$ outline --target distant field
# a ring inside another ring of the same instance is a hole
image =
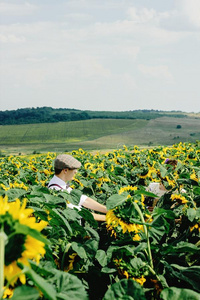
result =
[[[138,146],[169,145],[180,142],[200,140],[200,118],[184,118],[163,117],[151,120],[133,119],[95,119],[80,121],[52,123],[44,124],[8,125],[0,126],[0,150],[6,152],[20,152],[24,153],[36,151],[42,152],[53,151],[69,151],[80,148],[87,150],[100,149],[113,149],[121,147],[124,143],[127,146],[140,145]]]

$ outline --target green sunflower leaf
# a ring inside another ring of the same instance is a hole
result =
[[[118,194],[113,195],[107,199],[106,206],[108,210],[110,210],[117,206],[119,206],[123,204],[126,200],[128,195],[127,193],[123,193],[122,195],[118,195]]]
[[[8,199],[14,201],[18,198],[22,197],[22,196],[24,197],[27,193],[28,192],[23,189],[19,189],[15,188],[13,189],[9,189],[8,192],[7,190],[5,194],[8,196]]]
[[[165,178],[166,174],[167,176],[168,170],[167,169],[160,164],[159,163],[159,167],[162,178]]]
[[[71,234],[72,232],[72,230],[70,225],[69,224],[67,219],[62,215],[62,210],[60,213],[57,209],[53,208],[55,209],[49,210],[50,211],[50,215],[51,219],[49,223],[53,226],[57,225],[60,226],[58,225],[63,225],[68,229]]]
[[[193,222],[194,218],[195,220],[196,214],[196,210],[192,208],[188,208],[190,209],[187,209],[187,214],[189,221]]]
[[[169,244],[165,246],[163,246],[162,254],[175,253],[199,253],[200,255],[200,248],[195,245],[194,244],[182,241],[178,243],[176,244],[178,245]]]
[[[199,293],[196,292],[192,290],[188,289],[172,287],[168,288],[166,288],[162,291],[160,295],[160,299],[165,300],[175,299],[178,300],[189,300],[187,299],[194,300],[199,300]]]
[[[101,266],[104,267],[107,265],[107,256],[105,251],[101,249],[99,249],[99,251],[98,249],[95,257],[98,261]]]
[[[40,293],[39,295],[39,291],[35,288],[23,285],[14,289],[14,294],[13,292],[12,300],[35,300],[39,299]]]
[[[55,275],[55,281],[57,288],[57,292],[56,299],[59,300],[75,300],[79,299],[83,300],[87,300],[88,298],[87,294],[83,285],[80,279],[79,279],[75,276],[71,274],[59,271],[56,271]]]
[[[66,200],[60,197],[53,195],[48,194],[44,194],[44,198],[46,198],[42,201],[46,204],[48,204],[48,206],[53,207],[58,207],[56,206],[60,205],[64,207],[66,207]],[[60,192],[60,194],[63,192],[57,191],[52,191],[55,193],[59,194]]]
[[[53,296],[55,296],[56,297],[52,299],[61,300],[78,300],[76,299],[86,300],[89,298],[88,297],[83,284],[82,283],[80,279],[79,279],[74,275],[58,270],[54,268],[49,264],[48,264],[44,267],[43,268],[33,263],[30,263],[33,265],[31,266],[35,268],[35,271],[39,272],[45,276],[45,281],[48,284],[42,288],[50,286],[51,289],[50,292],[53,290]],[[48,298],[44,292],[45,298],[46,299],[51,299],[53,298]],[[40,289],[42,291],[41,287],[37,285],[35,281],[34,282]],[[39,276],[38,274],[38,278],[42,278]]]
[[[146,196],[155,198],[159,196],[155,194],[154,193],[143,190],[136,190],[135,193],[135,195],[141,195],[141,194]]]
[[[24,271],[25,273],[34,283],[44,295],[48,300],[57,300],[56,296],[56,292],[52,285],[50,284],[44,279],[36,273],[33,270],[26,266],[24,266]]]
[[[95,228],[99,227],[98,226],[98,223],[97,222],[94,218],[91,212],[87,210],[84,208],[83,208],[77,213],[83,218],[85,218],[83,219],[89,223],[89,224]]]
[[[67,202],[67,200],[71,203],[75,205],[78,205],[80,201],[80,196],[81,198],[82,192],[79,190],[73,189],[70,193],[70,195],[67,191],[63,191],[62,194],[62,195]]]
[[[200,266],[185,267],[175,264],[170,265],[165,262],[164,263],[167,273],[169,273],[171,278],[174,278],[174,281],[178,280],[177,281],[178,283],[179,285],[181,280],[185,288],[191,288],[195,291],[200,292],[199,277],[200,279]]]
[[[34,238],[46,244],[49,244],[50,243],[40,232],[25,225],[21,224],[17,222],[16,222],[14,226],[15,226],[15,233],[18,234],[29,235]]]
[[[131,279],[123,279],[118,282],[114,283],[107,291],[103,299],[104,300],[118,299],[137,300],[145,300],[146,298],[144,293],[144,289],[141,286],[141,285]]]
[[[87,255],[85,249],[81,246],[82,245],[76,242],[72,242],[71,247],[74,251],[75,252],[77,253],[80,258],[86,259],[87,257]]]

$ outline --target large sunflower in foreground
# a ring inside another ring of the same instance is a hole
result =
[[[111,235],[117,236],[120,230],[124,235],[127,232],[131,233],[132,236],[133,234],[133,239],[134,241],[138,241],[141,239],[138,233],[141,233],[139,232],[143,231],[143,225],[136,224],[127,222],[121,218],[117,217],[115,214],[115,210],[109,210],[106,216],[107,228],[109,230],[111,230]]]
[[[36,261],[38,263],[41,257],[45,255],[44,243],[44,239],[39,232],[47,225],[47,222],[41,221],[37,224],[35,217],[32,216],[33,210],[29,208],[25,208],[26,206],[26,201],[25,199],[22,205],[19,199],[13,202],[8,202],[8,198],[0,196],[0,230],[4,232],[7,239],[5,246],[5,255],[4,278],[10,285],[14,285],[18,279],[18,277],[22,284],[25,284],[26,280],[25,275],[21,271],[18,265],[19,262],[24,265],[29,266],[29,259]]]
[[[141,217],[138,212],[134,204],[135,202],[143,215],[144,213],[144,219],[150,221],[151,221],[150,216],[146,214],[145,210],[144,201],[144,195],[136,195],[132,196],[129,194],[127,194],[127,198],[122,205],[115,207],[107,212],[106,217],[107,228],[115,238],[120,238],[127,234],[134,241],[141,241],[141,234],[145,231],[141,221]],[[133,189],[127,190],[122,192],[128,192],[132,193],[137,189]]]

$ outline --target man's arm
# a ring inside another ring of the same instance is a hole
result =
[[[101,204],[89,197],[87,197],[85,201],[84,201],[82,205],[86,208],[90,208],[89,209],[104,213],[105,214],[107,213],[107,209],[106,206]]]
[[[100,214],[92,213],[93,216],[96,221],[100,221],[105,222],[106,220],[106,215],[104,214]]]

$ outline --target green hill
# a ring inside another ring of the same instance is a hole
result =
[[[130,146],[136,145],[140,146],[171,145],[180,142],[200,140],[200,118],[189,117],[185,118],[165,117],[158,118],[149,120],[145,119],[95,119],[76,121],[37,124],[15,125],[6,125],[0,126],[0,147],[1,153],[26,153],[35,151],[40,152],[53,151],[57,152],[74,150],[80,148],[87,150],[114,149],[122,147],[123,145]]]
[[[36,108],[23,108],[15,110],[5,111],[0,111],[0,125],[11,125],[43,123],[51,123],[71,121],[85,120],[94,119],[100,119],[98,118],[108,119],[153,119],[165,116],[180,117],[180,118],[187,117],[187,114],[179,111],[173,111],[169,112],[154,110],[144,110],[122,111],[95,111],[83,110],[64,108],[60,108],[56,109],[51,107],[38,107]]]

